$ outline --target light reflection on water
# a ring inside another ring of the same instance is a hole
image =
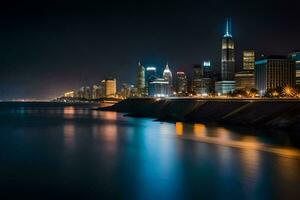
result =
[[[184,124],[180,122],[175,122],[176,130],[176,135],[181,137],[183,139],[193,140],[195,141],[227,146],[236,148],[256,150],[268,152],[284,156],[290,157],[294,157],[300,159],[300,150],[293,148],[289,147],[285,147],[267,144],[259,140],[258,137],[246,135],[239,135],[239,137],[234,136],[238,133],[233,132],[228,129],[221,127],[207,127],[203,124]],[[193,132],[189,131],[191,126],[193,127]],[[188,127],[184,128],[184,125]]]
[[[68,106],[47,111],[34,109],[34,113],[24,107],[22,112],[13,112],[13,118],[1,117],[0,122],[0,143],[3,154],[9,157],[1,158],[2,168],[0,182],[5,183],[0,185],[7,191],[14,190],[38,191],[40,190],[50,194],[58,193],[62,195],[77,194],[81,197],[91,196],[100,198],[129,199],[218,199],[226,197],[230,199],[268,199],[278,197],[292,199],[298,195],[300,190],[300,154],[298,149],[286,144],[281,145],[272,141],[272,136],[267,141],[265,136],[246,134],[242,131],[234,131],[228,128],[204,125],[199,123],[191,124],[181,122],[171,123],[154,121],[150,119],[125,117],[121,114],[113,112],[102,112]],[[17,175],[13,180],[9,174],[12,171]],[[7,125],[7,120],[15,126]],[[45,187],[50,181],[52,186]],[[22,118],[22,124],[18,123]]]

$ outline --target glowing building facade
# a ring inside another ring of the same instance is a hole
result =
[[[295,71],[296,70],[295,74],[296,78],[296,86],[299,87],[300,87],[300,51],[296,51],[292,53],[289,56],[290,59],[294,61],[295,61],[295,69],[296,67]]]
[[[243,70],[254,70],[255,64],[255,52],[252,50],[245,50],[247,51],[243,51]]]
[[[116,95],[116,79],[105,79],[104,81],[103,79],[101,83],[104,90],[104,93],[105,97],[115,97]]]
[[[255,62],[255,86],[258,91],[260,95],[264,95],[267,90],[270,89],[274,89],[278,87],[284,87],[286,86],[295,87],[295,61],[288,59],[284,56],[268,56],[270,57],[260,59]]]
[[[155,97],[166,97],[170,95],[169,85],[169,81],[164,79],[165,78],[156,78],[154,79],[149,81],[148,90],[148,96]]]

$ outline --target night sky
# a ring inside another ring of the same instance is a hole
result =
[[[296,49],[300,49],[300,4],[295,1],[265,1],[261,0],[235,1],[218,1],[214,0],[204,1],[171,0],[167,1],[160,0],[134,1],[62,1],[19,1],[11,0],[0,3],[0,99],[4,100],[15,99],[48,99],[61,95],[64,91],[78,88],[83,85],[97,84],[106,77],[116,77],[119,85],[123,83],[135,83],[137,61],[141,61],[146,66],[151,64],[161,68],[168,61],[172,71],[179,69],[190,70],[192,65],[200,63],[204,60],[212,60],[215,69],[220,67],[221,41],[226,17],[230,16],[233,24],[233,35],[236,47],[237,68],[241,67],[242,49],[253,49],[259,54],[287,54]]]

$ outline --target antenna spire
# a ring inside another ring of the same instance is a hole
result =
[[[227,18],[226,21],[226,28],[224,37],[232,37],[231,22],[231,18]]]

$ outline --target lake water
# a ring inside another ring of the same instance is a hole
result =
[[[256,131],[246,128],[228,128],[195,124],[158,122],[151,119],[126,117],[118,113],[89,110],[91,106],[81,105],[76,106],[50,103],[0,103],[0,195],[9,195],[10,199],[17,197],[39,197],[43,199],[56,199],[60,198],[69,199],[197,199],[300,199],[300,164],[299,137],[289,133],[260,130]]]

